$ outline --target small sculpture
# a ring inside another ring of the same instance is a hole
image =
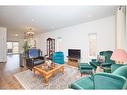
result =
[[[46,63],[48,67],[51,67],[52,61],[50,60],[48,60],[44,63]]]

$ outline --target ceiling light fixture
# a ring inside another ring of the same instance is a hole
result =
[[[32,31],[32,27],[28,27],[28,30],[24,33],[25,37],[25,39],[33,38],[34,34],[33,29]]]
[[[18,34],[15,34],[15,36],[18,36]]]
[[[32,17],[32,22],[34,22],[34,19]]]

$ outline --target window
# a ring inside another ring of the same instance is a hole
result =
[[[91,56],[95,57],[96,56],[97,44],[97,34],[95,33],[90,33],[89,36],[89,56]]]
[[[19,43],[17,42],[13,42],[13,54],[19,53]]]
[[[62,37],[58,37],[57,40],[57,51],[61,51],[62,47],[61,49],[62,45]]]
[[[7,54],[15,54],[19,53],[19,43],[17,42],[7,42]]]

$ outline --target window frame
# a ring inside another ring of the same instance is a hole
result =
[[[97,53],[97,33],[90,33],[88,34],[89,44],[89,57],[93,57],[91,58],[96,57]],[[93,45],[93,43],[91,46],[91,42],[94,42],[91,40],[95,40],[94,46],[95,45],[96,46],[94,50],[91,50]],[[95,36],[95,39],[91,39],[92,37],[90,36]],[[93,53],[94,52],[96,53]]]

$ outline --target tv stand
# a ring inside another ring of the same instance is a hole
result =
[[[72,66],[78,67],[79,62],[79,58],[68,57],[68,64]]]

